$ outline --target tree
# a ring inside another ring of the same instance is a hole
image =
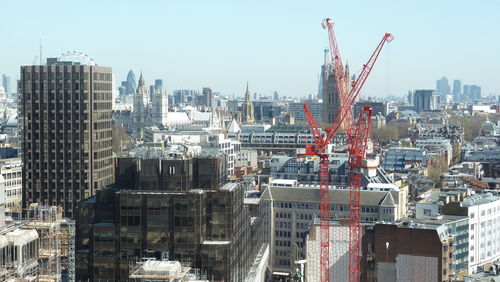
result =
[[[386,144],[391,141],[406,138],[408,137],[408,133],[409,123],[403,123],[395,125],[390,124],[379,128],[372,128],[371,133],[371,138],[377,141],[382,144]]]
[[[428,173],[428,177],[432,179],[433,180],[435,184],[440,185],[441,183],[441,174],[444,172],[448,171],[448,165],[445,157],[444,156],[440,156],[431,160],[429,167],[427,169]]]
[[[457,164],[461,162],[461,144],[459,143],[455,143],[452,148],[453,149],[452,154],[452,164]]]
[[[497,122],[498,118],[496,115],[490,114],[484,115],[486,114],[479,114],[469,117],[450,117],[450,123],[454,123],[462,125],[464,128],[464,137],[465,141],[471,142],[474,138],[478,136],[483,123],[486,121],[486,117],[487,115],[489,120],[495,123]]]

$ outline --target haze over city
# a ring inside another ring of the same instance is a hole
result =
[[[368,1],[283,1],[173,1],[147,0],[73,1],[4,1],[0,6],[0,236],[0,281],[62,281],[321,282],[500,282],[500,31],[500,1]]]
[[[22,11],[21,18],[19,13],[2,13],[0,56],[1,71],[19,79],[19,65],[31,65],[39,52],[39,41],[42,40],[44,58],[75,50],[87,53],[100,65],[111,66],[117,81],[123,80],[131,68],[138,75],[142,70],[148,83],[154,78],[163,78],[168,91],[181,88],[198,89],[207,85],[221,94],[243,96],[247,80],[251,91],[270,96],[275,90],[281,95],[297,97],[317,93],[319,72],[323,59],[323,50],[327,45],[327,37],[320,24],[322,18],[329,17],[333,19],[344,62],[349,62],[352,74],[357,73],[385,32],[391,32],[396,38],[382,53],[378,64],[363,91],[362,96],[406,95],[407,91],[419,88],[434,88],[436,79],[446,75],[450,80],[459,79],[466,83],[481,84],[485,96],[500,93],[500,81],[494,73],[500,63],[499,11],[500,1],[469,2],[465,1],[255,1],[245,3],[226,1],[87,1],[69,7],[65,1],[7,1],[2,4],[2,11]]]

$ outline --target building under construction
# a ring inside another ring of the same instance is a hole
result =
[[[137,262],[146,259],[163,259],[168,252],[168,260],[177,261],[183,266],[199,269],[201,275],[212,281],[243,281],[252,266],[253,259],[262,245],[259,220],[252,220],[248,206],[244,205],[244,186],[239,182],[227,182],[226,157],[222,154],[207,155],[192,157],[174,157],[160,150],[156,153],[116,159],[116,185],[97,191],[96,195],[79,203],[76,214],[76,255],[77,281],[96,280],[121,281],[131,279],[142,279],[150,275],[156,279],[170,274],[172,268],[176,268],[175,275],[182,275],[182,269],[169,262],[148,263],[138,266]]]
[[[55,206],[47,206],[31,205],[25,212],[24,220],[12,222],[6,225],[2,224],[2,228],[0,232],[0,279],[3,281],[17,281],[20,279],[27,281],[63,281],[63,275],[66,281],[74,281],[74,222],[62,217],[62,208]]]

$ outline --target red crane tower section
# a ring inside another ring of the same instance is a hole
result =
[[[326,150],[327,146],[338,131],[347,118],[348,122],[347,127],[348,136],[354,136],[351,132],[360,132],[351,130],[355,127],[350,121],[351,111],[352,107],[373,67],[385,43],[390,42],[393,38],[392,34],[386,33],[367,63],[363,65],[362,71],[348,92],[348,84],[349,78],[345,78],[345,72],[340,55],[333,29],[333,22],[329,19],[325,19],[322,24],[324,28],[328,29],[331,57],[336,79],[336,84],[339,91],[341,106],[332,123],[326,130],[326,135],[322,134],[307,105],[304,103],[304,107],[314,141],[314,145],[307,145],[305,154],[300,154],[297,156],[317,156],[320,160],[320,169],[319,173],[320,187],[320,270],[320,282],[330,282],[330,258],[329,253],[330,239],[329,241],[330,215],[329,182],[329,156]],[[357,274],[359,281],[359,263],[357,267],[349,270]],[[358,208],[358,227],[359,225],[359,195],[357,204]],[[357,259],[359,261],[359,245],[358,243]],[[349,205],[356,204],[355,200]],[[355,199],[352,195],[350,198]],[[349,277],[354,276],[350,274]]]
[[[360,216],[360,201],[361,179],[361,169],[364,167],[362,163],[365,158],[368,137],[370,133],[371,120],[372,114],[372,108],[366,105],[361,111],[356,125],[350,130],[348,137],[349,164],[350,174],[349,180],[350,190],[349,225],[349,281],[360,281],[360,243],[361,239]]]

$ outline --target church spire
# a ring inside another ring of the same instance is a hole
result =
[[[254,116],[254,109],[253,104],[250,98],[250,94],[248,86],[248,80],[245,95],[245,100],[242,106],[242,114],[243,122],[246,124],[254,124],[255,121]]]
[[[245,96],[245,102],[249,102],[250,100],[250,95],[249,91],[248,80],[247,82]]]
[[[142,70],[141,69],[141,74],[139,80],[139,86],[145,86],[145,82],[143,78]]]

